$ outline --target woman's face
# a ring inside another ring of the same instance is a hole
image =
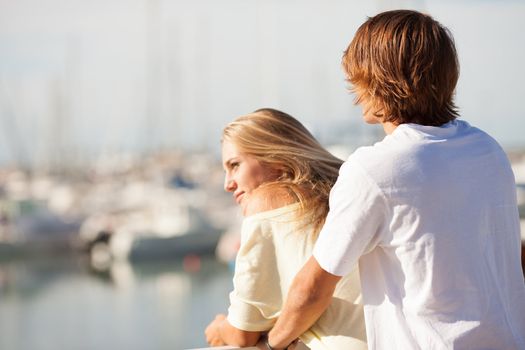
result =
[[[250,194],[261,185],[267,182],[276,180],[278,177],[278,172],[267,167],[262,166],[260,162],[254,157],[240,152],[234,143],[225,140],[222,144],[222,160],[225,173],[224,189],[228,192],[232,192],[235,202],[245,208],[248,203]]]

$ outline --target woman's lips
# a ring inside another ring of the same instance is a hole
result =
[[[237,204],[240,204],[242,198],[245,192],[240,192],[236,194],[235,195],[234,197]]]

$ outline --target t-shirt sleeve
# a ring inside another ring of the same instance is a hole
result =
[[[241,233],[241,246],[237,255],[233,282],[234,288],[230,295],[230,305],[227,318],[230,324],[239,329],[247,331],[265,331],[272,327],[282,307],[282,298],[275,255],[275,249],[271,232],[267,232],[261,222],[252,218],[248,218],[243,221]]]
[[[383,194],[378,187],[369,177],[361,166],[351,158],[342,165],[338,179],[331,191],[329,202],[330,209],[313,251],[314,256],[322,268],[326,271],[342,277],[352,271],[358,261],[359,257],[371,251],[380,242],[385,222],[387,208]]]

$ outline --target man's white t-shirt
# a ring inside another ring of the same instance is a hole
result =
[[[359,262],[369,349],[525,349],[525,286],[520,260],[520,233],[514,177],[507,158],[497,142],[485,133],[463,121],[456,120],[439,127],[403,124],[373,146],[360,148],[345,162],[330,196],[330,211],[314,249],[314,256],[324,270],[336,275],[345,275]]]

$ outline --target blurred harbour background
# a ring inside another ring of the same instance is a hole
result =
[[[462,117],[495,137],[505,149],[515,170],[523,234],[525,223],[525,120],[521,104],[525,74],[525,48],[521,43],[525,27],[525,0],[394,1],[246,0],[91,0],[0,0],[0,349],[178,349],[205,346],[204,329],[217,313],[226,311],[241,218],[230,195],[222,190],[223,174],[220,162],[220,136],[223,126],[233,118],[262,107],[280,108],[301,120],[325,146],[343,158],[360,145],[370,144],[382,138],[382,130],[362,123],[359,108],[353,105],[340,66],[341,55],[361,22],[378,11],[403,7],[427,12],[453,31],[462,68],[456,98]]]

